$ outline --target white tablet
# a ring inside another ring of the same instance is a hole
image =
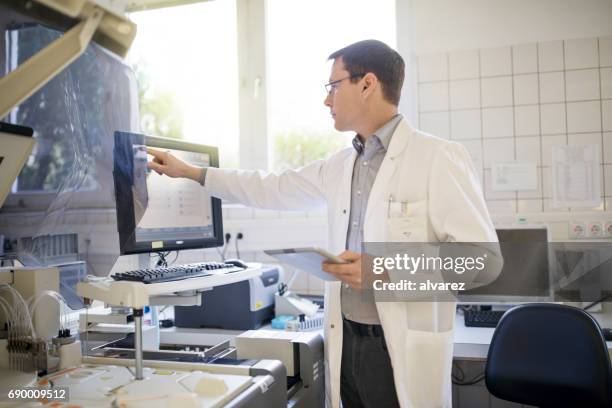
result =
[[[313,247],[307,248],[294,248],[274,250],[264,250],[264,253],[277,259],[281,262],[307,272],[324,280],[331,281],[339,280],[336,277],[325,272],[321,268],[322,262],[339,263],[337,264],[347,263],[346,261],[320,248]]]

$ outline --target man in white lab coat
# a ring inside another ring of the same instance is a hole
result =
[[[330,250],[346,260],[348,264],[338,265],[324,264],[323,269],[339,278],[340,282],[326,282],[325,303],[326,402],[329,407],[369,407],[451,407],[451,370],[455,305],[451,302],[375,302],[373,297],[362,291],[361,242],[407,241],[422,242],[493,242],[497,240],[469,154],[463,146],[422,133],[412,128],[397,111],[404,77],[404,61],[398,53],[380,41],[368,40],[350,45],[330,55],[333,64],[324,103],[329,108],[337,131],[356,131],[352,147],[342,150],[326,160],[319,160],[302,168],[277,174],[252,171],[191,167],[166,152],[148,150],[155,158],[148,166],[171,177],[187,177],[199,182],[215,196],[259,208],[283,210],[306,209],[327,204]],[[402,220],[388,218],[391,201],[406,204],[411,211],[401,214]]]

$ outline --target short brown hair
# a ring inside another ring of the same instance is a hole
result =
[[[389,47],[387,44],[377,40],[366,40],[357,42],[332,53],[328,58],[328,60],[342,58],[346,69],[352,76],[371,72],[376,75],[382,86],[383,95],[386,100],[396,106],[400,105],[399,104],[404,77],[405,64],[403,59],[398,52]],[[356,82],[359,78],[352,78],[351,81]]]

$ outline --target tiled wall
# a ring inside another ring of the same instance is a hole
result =
[[[424,55],[418,57],[418,113],[420,129],[438,136],[460,142],[468,148],[479,171],[489,209],[494,214],[523,213],[579,210],[571,208],[551,209],[551,145],[597,144],[600,148],[601,166],[602,204],[593,211],[612,211],[612,36],[606,37],[552,41],[496,48]],[[493,192],[491,186],[491,163],[508,161],[536,162],[538,171],[538,187],[537,191]]]

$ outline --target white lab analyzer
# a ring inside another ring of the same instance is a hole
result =
[[[149,176],[145,205],[139,199],[137,183],[147,183],[144,167],[138,167],[138,158],[144,144],[157,146],[164,142],[177,154],[184,152],[213,166],[218,160],[216,151],[204,146],[146,138],[141,135],[119,134],[116,146],[115,165],[121,155],[118,150],[127,146],[126,154],[133,155],[132,167],[115,172],[116,192],[135,189],[117,204],[118,230],[121,253],[145,253],[142,269],[114,273],[111,277],[90,277],[76,285],[76,294],[84,298],[86,306],[97,300],[114,309],[110,312],[81,313],[81,342],[63,325],[66,317],[65,299],[60,293],[59,268],[26,268],[13,266],[2,271],[3,282],[10,284],[0,289],[12,296],[0,298],[2,317],[8,321],[8,341],[2,340],[0,358],[7,363],[9,371],[3,369],[2,393],[7,395],[13,388],[38,385],[37,392],[43,392],[49,384],[69,390],[69,403],[104,407],[119,404],[130,406],[164,406],[176,404],[212,407],[229,406],[286,406],[289,400],[293,406],[318,406],[323,398],[323,354],[322,341],[318,333],[303,336],[290,351],[301,366],[292,367],[289,384],[286,369],[280,361],[280,350],[268,350],[246,361],[236,360],[237,350],[226,341],[216,345],[186,344],[183,350],[169,350],[155,335],[157,325],[143,327],[144,309],[157,305],[200,305],[207,292],[218,286],[232,285],[247,280],[260,278],[263,272],[260,264],[205,262],[150,268],[149,252],[213,246],[222,241],[221,211],[218,201],[196,187],[197,191],[183,190],[202,201],[197,208],[208,208],[210,212],[199,218],[200,223],[157,215],[161,204],[169,201],[162,188],[156,187],[155,176]],[[118,341],[96,342],[95,334],[128,335]],[[266,277],[275,277],[271,284],[278,281],[278,270],[267,270]],[[142,143],[134,147],[132,137],[136,138]],[[121,177],[128,174],[134,176],[127,181]],[[49,305],[40,302],[50,296]],[[267,355],[274,359],[264,360],[260,355]],[[158,391],[150,395],[151,386]],[[55,335],[61,322],[60,334]]]
[[[218,246],[223,241],[220,202],[199,189],[182,189],[178,195],[160,185],[159,180],[144,170],[143,148],[154,143],[141,137],[139,145],[120,131],[116,140],[108,130],[130,130],[137,110],[131,110],[133,73],[107,49],[124,57],[135,35],[135,25],[119,12],[91,0],[64,4],[53,1],[37,1],[26,4],[1,5],[3,30],[14,19],[32,24],[12,25],[10,73],[0,78],[0,117],[21,103],[11,114],[19,124],[28,104],[42,95],[53,102],[32,104],[32,110],[56,107],[59,112],[34,114],[39,141],[48,135],[47,127],[74,130],[51,148],[40,142],[31,160],[27,160],[34,145],[33,130],[2,123],[0,130],[0,166],[3,176],[0,185],[0,206],[9,192],[9,215],[3,214],[9,228],[3,230],[3,262],[9,266],[0,269],[0,364],[2,375],[0,399],[49,396],[49,388],[66,387],[62,403],[86,406],[246,406],[286,406],[288,399],[308,401],[309,385],[322,387],[322,375],[308,381],[306,368],[295,375],[289,396],[285,366],[277,360],[256,359],[244,363],[235,360],[236,348],[199,345],[200,349],[143,354],[143,318],[154,319],[152,328],[157,329],[156,315],[143,313],[146,306],[200,303],[202,294],[214,287],[259,277],[259,265],[218,262],[193,262],[167,266],[163,254],[170,251]],[[121,254],[143,253],[140,269],[131,271],[123,264],[109,277],[103,266],[112,265],[118,257],[91,255],[101,248],[99,238],[109,230],[81,236],[90,220],[74,218],[76,201],[89,216],[103,214],[102,219],[121,219],[112,232],[118,239],[108,239]],[[74,327],[68,327],[69,303],[60,293],[66,285],[73,289],[83,270],[96,275],[78,284],[75,295],[84,296],[86,305],[101,301],[105,305],[133,309],[124,316],[95,314],[95,328],[84,314],[80,343]],[[45,190],[41,200],[33,199],[23,186],[46,158],[50,159],[49,175],[59,165],[58,186],[39,184],[35,188],[57,188],[52,194]],[[96,110],[82,94],[112,82],[122,89],[98,106],[98,113],[82,122],[69,114],[84,106]],[[105,321],[127,330],[128,348],[98,346],[93,334]],[[184,143],[177,148],[199,165],[218,166],[217,149]],[[317,335],[304,350],[295,353],[322,366],[322,343]],[[67,148],[83,147],[82,156],[92,158],[64,166]],[[178,210],[170,217],[160,209],[177,204],[178,208],[190,205],[205,211],[197,216]],[[72,61],[79,67],[108,67],[106,73],[117,80],[107,82],[96,70],[70,71]],[[73,85],[81,91],[64,100],[52,92],[62,93]],[[24,225],[21,218],[27,210],[36,215],[32,224]],[[79,262],[78,249],[88,245],[87,263]],[[159,253],[160,267],[150,265],[150,253]],[[20,262],[48,265],[58,263],[58,267],[23,267]],[[105,204],[111,197],[116,214],[109,215]],[[29,395],[18,392],[25,386],[34,386]],[[128,192],[132,200],[124,201],[121,192]],[[24,163],[27,169],[14,184]],[[40,26],[37,17],[53,27]],[[127,157],[129,164],[117,159]],[[92,38],[98,45],[88,45]],[[121,105],[127,98],[129,107]]]

